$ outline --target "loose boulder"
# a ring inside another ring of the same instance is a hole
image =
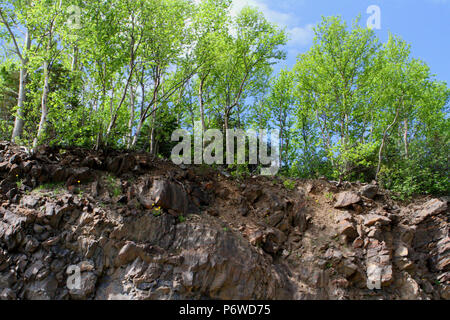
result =
[[[361,201],[361,198],[356,193],[352,192],[343,192],[339,194],[338,193],[337,201],[335,205],[333,206],[336,208],[346,208]]]

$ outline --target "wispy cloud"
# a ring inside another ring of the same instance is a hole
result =
[[[285,28],[289,34],[291,39],[288,44],[290,47],[305,47],[312,43],[313,35],[313,24],[299,25],[299,17],[289,13],[273,9],[263,0],[234,0],[231,11],[232,15],[236,15],[246,6],[255,7],[261,11],[269,21]]]
[[[233,0],[232,9],[231,11],[232,15],[237,15],[245,6],[249,6],[258,8],[265,16],[268,20],[279,25],[285,26],[291,23],[293,19],[293,16],[287,13],[284,13],[279,11],[273,10],[264,2],[260,0]]]
[[[290,43],[291,45],[300,46],[305,46],[309,45],[312,41],[314,36],[314,32],[313,29],[314,25],[312,24],[307,24],[306,26],[302,27],[295,27],[289,30],[291,38]]]

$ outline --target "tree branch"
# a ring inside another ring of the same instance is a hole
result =
[[[16,38],[9,25],[3,14],[3,12],[0,8],[0,17],[3,23],[6,27],[11,36],[12,39],[16,50],[16,52],[22,62],[24,61],[24,59],[17,43]]]

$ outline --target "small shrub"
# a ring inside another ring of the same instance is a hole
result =
[[[334,198],[334,197],[333,193],[329,192],[328,191],[325,195],[325,196],[328,201],[332,201]]]
[[[288,179],[289,180],[285,180],[283,184],[284,184],[285,188],[290,191],[291,191],[295,189],[295,185],[296,185],[295,181],[290,180]]]

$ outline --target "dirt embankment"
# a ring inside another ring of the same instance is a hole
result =
[[[178,167],[169,162],[151,158],[146,154],[41,148],[33,154],[7,143],[0,143],[0,299],[443,299],[450,299],[450,251],[448,198],[422,198],[406,206],[396,203],[374,185],[345,184],[341,186],[325,181],[296,181],[285,185],[280,178],[255,177],[244,180],[237,180],[205,167]]]

